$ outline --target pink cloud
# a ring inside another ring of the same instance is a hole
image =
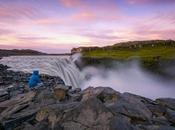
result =
[[[71,8],[75,8],[79,10],[71,16],[72,20],[79,21],[81,21],[86,22],[84,21],[92,22],[96,21],[95,22],[101,21],[101,22],[117,20],[122,19],[124,15],[119,9],[118,6],[114,0],[98,0],[94,1],[88,0],[78,0],[73,2],[73,0],[67,0],[65,1],[69,1],[71,6],[68,7]]]
[[[76,21],[92,21],[97,19],[97,17],[95,13],[91,12],[82,12],[72,15],[72,17],[71,18]]]
[[[82,1],[84,0],[60,0],[61,3],[66,7],[71,7],[82,6],[85,2],[87,0]]]
[[[14,33],[12,32],[14,31],[7,29],[1,29],[0,27],[0,37],[2,35],[6,35]]]
[[[64,22],[64,20],[63,19],[59,19],[58,17],[58,19],[54,18],[41,18],[43,19],[38,19],[33,21],[34,24],[49,25],[54,25],[59,24]]]
[[[39,11],[38,10],[32,7],[28,6],[10,5],[11,4],[7,5],[0,5],[0,17],[1,21],[9,22],[13,22],[21,20],[23,18],[27,18],[31,19],[37,16],[37,13],[35,13]]]
[[[127,1],[131,4],[168,4],[175,3],[175,0],[129,0]]]

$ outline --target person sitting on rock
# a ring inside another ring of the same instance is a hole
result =
[[[35,70],[34,72],[33,70],[33,73],[31,77],[30,76],[29,84],[29,88],[32,89],[40,87],[42,84],[42,83],[39,76],[39,71]]]

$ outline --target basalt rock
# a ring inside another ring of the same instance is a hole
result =
[[[169,98],[160,98],[156,100],[156,102],[165,107],[167,107],[171,109],[175,110],[175,99]]]
[[[175,127],[175,111],[170,109],[167,109],[166,114],[167,119],[171,122],[172,122]]]
[[[6,90],[2,89],[0,89],[0,102],[2,102],[9,99],[10,98],[9,94]]]

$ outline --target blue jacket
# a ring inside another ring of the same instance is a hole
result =
[[[39,71],[33,71],[33,73],[31,77],[30,78],[29,83],[29,87],[32,88],[36,87],[38,84],[39,83],[41,83],[41,81],[39,77]]]

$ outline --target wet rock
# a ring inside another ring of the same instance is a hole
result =
[[[70,99],[68,100],[71,100],[73,102],[78,101],[78,102],[82,100],[82,94],[80,93],[75,93],[73,94],[68,94]]]
[[[1,75],[0,78],[0,85],[4,85],[3,79]]]
[[[166,114],[167,119],[174,124],[175,127],[175,111],[170,109],[167,109]]]
[[[8,92],[10,96],[10,97],[14,97],[18,95],[19,94],[20,94],[24,93],[25,89],[24,86],[26,85],[22,84],[17,84],[15,83],[11,85],[6,88],[6,89]]]
[[[69,94],[76,94],[81,92],[81,88],[74,88],[76,89],[71,89],[69,90]]]
[[[10,98],[9,94],[6,90],[2,89],[0,89],[0,102],[2,102],[9,99]]]
[[[171,109],[175,110],[175,99],[169,98],[158,98],[160,99],[156,99],[156,102],[163,106],[167,107]]]
[[[81,89],[79,88],[75,88],[77,89],[69,89],[68,93],[69,99],[70,100],[73,102],[76,101],[81,101],[82,97]]]

